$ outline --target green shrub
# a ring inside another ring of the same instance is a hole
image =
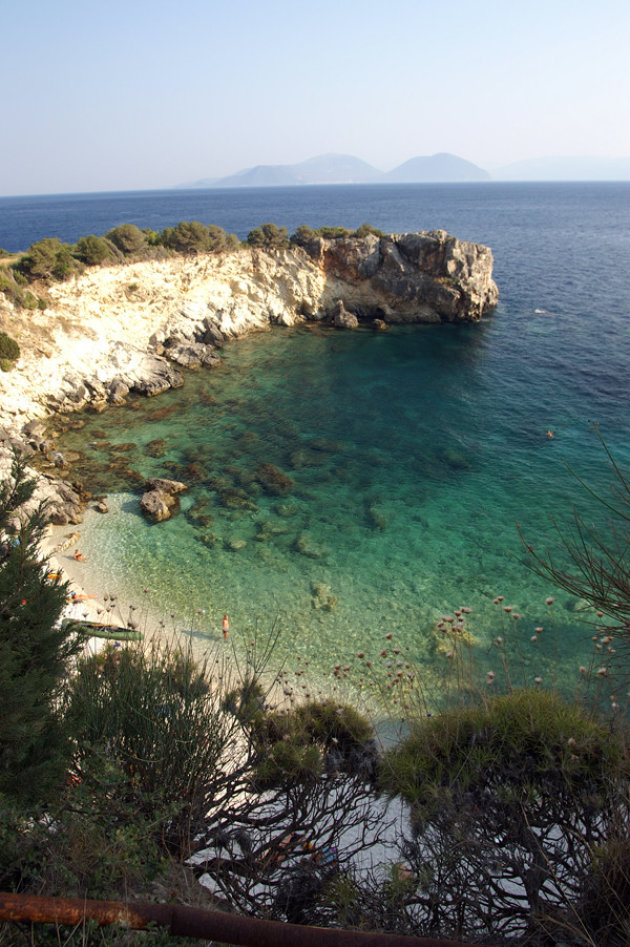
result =
[[[26,275],[21,272],[17,264],[12,267],[13,278],[18,286],[24,287],[29,285],[29,281]]]
[[[115,258],[116,252],[114,245],[106,238],[93,235],[80,237],[75,245],[74,250],[74,255],[88,266],[102,264]]]
[[[72,255],[72,249],[69,244],[63,242],[56,238],[46,238],[31,245],[28,251],[16,264],[15,270],[28,280],[40,279],[45,280],[54,279],[63,280],[79,268],[79,263]]]
[[[136,225],[130,224],[123,224],[107,232],[105,236],[107,240],[111,241],[118,250],[126,256],[141,254],[147,247],[147,236]]]
[[[257,789],[270,788],[274,786],[308,782],[314,780],[322,774],[324,767],[324,756],[321,748],[314,745],[304,745],[297,735],[292,738],[273,744],[265,756],[258,765],[255,778]]]
[[[258,247],[268,249],[281,249],[285,248],[289,245],[288,236],[288,232],[286,227],[279,227],[274,223],[264,223],[260,227],[253,230],[248,234],[247,241],[250,246]]]
[[[318,228],[315,232],[317,235],[327,239],[336,239],[345,238],[351,235],[351,231],[342,227],[336,227],[325,226]]]
[[[17,305],[21,305],[22,299],[22,293],[15,278],[15,272],[2,266],[0,269],[0,291],[4,294],[6,298],[10,300]]]
[[[473,794],[481,800],[489,786],[500,786],[525,798],[531,790],[556,802],[563,796],[571,799],[583,790],[604,789],[609,776],[627,765],[620,738],[606,726],[584,713],[577,704],[565,703],[555,694],[545,691],[522,689],[493,699],[479,706],[449,711],[411,722],[409,736],[386,754],[381,771],[381,784],[389,793],[400,795],[425,816],[447,790]]]
[[[38,308],[38,297],[29,291],[25,291],[22,301],[22,307],[29,310],[34,310]]]
[[[291,244],[300,247],[306,251],[310,256],[314,257],[319,253],[321,238],[319,234],[306,225],[302,225],[295,230],[291,237]]]
[[[20,348],[18,342],[4,332],[0,332],[0,357],[12,361],[17,360],[20,356]]]
[[[360,238],[370,235],[375,235],[379,237],[384,236],[384,233],[380,230],[374,227],[370,224],[366,222],[359,227],[354,233],[353,236]]]
[[[252,721],[253,734],[261,761],[257,768],[257,781],[267,786],[317,777],[325,767],[340,771],[349,771],[359,765],[367,764],[373,753],[372,741],[373,729],[368,720],[353,707],[331,699],[316,701],[309,701],[294,708],[256,716]]]
[[[401,796],[410,806],[411,830],[401,847],[409,877],[432,897],[427,929],[436,937],[457,936],[468,941],[481,930],[490,943],[557,943],[568,939],[572,943],[626,943],[589,934],[608,923],[620,906],[610,894],[611,881],[621,890],[619,876],[628,866],[627,850],[619,856],[610,849],[611,858],[597,872],[597,852],[607,849],[611,840],[627,839],[630,816],[627,793],[628,761],[623,722],[617,718],[614,727],[591,716],[577,703],[567,703],[548,691],[522,689],[478,705],[412,721],[409,736],[385,755],[379,785],[391,796]],[[624,919],[616,915],[621,927],[628,921]]]
[[[291,236],[291,243],[294,243],[300,246],[305,246],[317,238],[317,234],[313,229],[306,225],[300,225]]]
[[[167,228],[162,235],[162,242],[168,248],[180,253],[199,253],[206,252],[210,245],[210,237],[208,229],[205,225],[197,221],[188,222],[182,221],[173,228]]]
[[[115,813],[119,805],[135,808],[138,816],[154,823],[156,836],[180,854],[189,850],[195,832],[203,823],[222,778],[217,762],[228,746],[236,724],[233,717],[222,710],[220,693],[209,683],[203,666],[197,666],[189,654],[167,646],[161,650],[128,645],[123,650],[110,649],[81,663],[72,682],[68,717],[79,748],[76,763],[82,782],[105,795],[104,803]],[[103,789],[109,773],[115,776],[109,791]]]
[[[0,356],[0,370],[4,372],[9,372],[13,367],[13,362],[9,359]]]

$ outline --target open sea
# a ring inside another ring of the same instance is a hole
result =
[[[280,629],[274,660],[292,674],[308,662],[313,676],[329,677],[335,665],[359,667],[358,651],[377,664],[388,633],[430,688],[439,686],[449,646],[436,627],[441,616],[466,605],[474,653],[482,672],[498,668],[497,635],[519,649],[528,675],[571,682],[593,655],[592,633],[576,602],[527,570],[516,524],[540,551],[558,542],[552,520],[569,527],[574,503],[594,525],[605,529],[607,514],[575,479],[610,497],[611,470],[590,422],[596,422],[620,466],[630,469],[630,183],[408,185],[146,192],[0,199],[0,246],[13,252],[47,235],[69,241],[128,222],[157,229],[190,219],[219,225],[241,237],[266,220],[294,230],[299,224],[356,227],[367,221],[388,233],[438,228],[493,248],[500,305],[478,325],[393,328],[386,333],[338,332],[321,328],[280,329],[228,345],[219,369],[187,375],[185,388],[88,418],[83,430],[66,434],[60,448],[84,451],[94,484],[109,493],[110,515],[88,514],[79,541],[103,587],[118,591],[118,602],[153,605],[173,624],[213,643],[221,639],[221,617],[228,612],[234,641]],[[177,518],[151,527],[140,516],[137,497],[117,471],[123,465],[145,476],[168,475],[191,484]],[[286,496],[267,495],[256,485],[254,470],[269,461],[293,481]],[[513,613],[492,603],[501,594]]]

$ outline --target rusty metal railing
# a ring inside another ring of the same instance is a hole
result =
[[[143,930],[154,923],[172,935],[216,940],[225,944],[253,947],[315,947],[467,947],[460,942],[380,933],[320,928],[270,921],[177,905],[56,898],[36,895],[4,893],[0,892],[0,920],[75,926],[92,919],[102,926],[120,924],[131,929]]]

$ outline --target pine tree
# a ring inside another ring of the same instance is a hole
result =
[[[2,544],[0,552],[0,794],[10,804],[21,808],[45,801],[60,783],[68,766],[70,745],[64,729],[60,703],[70,659],[77,647],[59,621],[67,593],[66,584],[47,577],[47,563],[40,559],[38,545],[46,525],[46,504],[37,505],[26,514],[22,508],[33,496],[36,482],[27,476],[25,460],[15,453],[10,476],[0,486],[0,533]]]

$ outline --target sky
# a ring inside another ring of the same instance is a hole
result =
[[[630,157],[630,70],[628,64],[630,5],[624,0],[291,0],[50,0],[3,0],[0,81],[3,93],[0,151],[0,196],[166,188],[204,178],[219,177],[259,164],[289,164],[330,152],[355,155],[385,172],[418,155],[450,152],[488,169],[522,159],[553,156]]]

